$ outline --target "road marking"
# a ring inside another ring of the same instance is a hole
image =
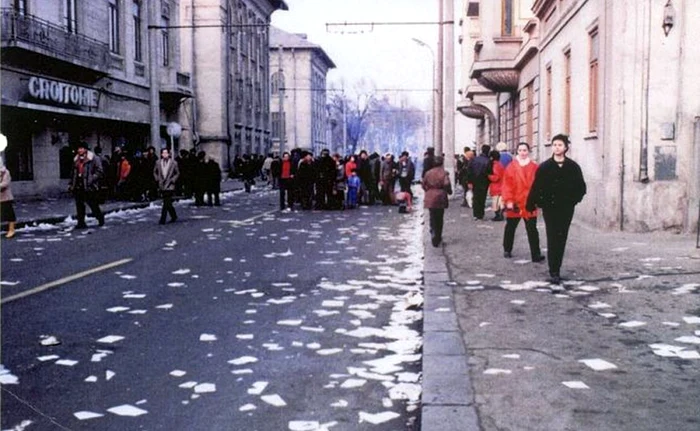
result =
[[[235,227],[239,226],[243,226],[252,224],[252,222],[259,218],[267,216],[271,214],[279,212],[279,210],[272,210],[257,215],[244,220],[231,220],[223,221],[223,222],[232,224]]]
[[[70,282],[89,275],[125,264],[132,261],[132,258],[126,258],[94,268],[69,276],[60,279],[52,282],[47,283],[17,294],[4,298],[0,302],[1,305],[24,297],[50,289]]]

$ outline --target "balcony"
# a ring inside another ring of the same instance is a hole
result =
[[[519,70],[516,66],[515,60],[520,50],[522,42],[522,37],[499,37],[491,39],[490,44],[486,44],[482,41],[478,41],[475,45],[475,60],[473,64],[470,77],[477,80],[479,84],[494,92],[510,92],[517,91],[519,80]]]
[[[177,72],[166,72],[161,77],[160,94],[162,103],[166,106],[176,107],[182,99],[193,97],[193,91],[191,85],[191,77],[189,73]]]
[[[33,66],[43,63],[46,57],[56,60],[56,64],[64,63],[94,72],[100,77],[108,74],[110,62],[109,48],[107,44],[80,34],[72,33],[57,25],[30,15],[21,15],[9,8],[1,8],[0,38],[4,62],[9,60],[26,66],[28,62]]]

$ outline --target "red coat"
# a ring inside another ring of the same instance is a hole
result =
[[[350,177],[353,170],[356,170],[357,166],[355,162],[348,160],[345,164],[345,174],[348,179]]]
[[[501,196],[502,192],[502,188],[504,177],[504,169],[502,164],[498,161],[492,161],[492,174],[488,175],[488,178],[490,182],[489,191],[490,196]]]
[[[505,170],[502,192],[501,194],[503,202],[507,207],[509,203],[513,203],[518,211],[505,210],[505,215],[509,218],[516,218],[521,217],[527,219],[537,217],[537,210],[529,212],[525,209],[528,196],[531,187],[533,183],[538,166],[535,162],[531,161],[526,166],[521,166],[518,160],[514,159]]]

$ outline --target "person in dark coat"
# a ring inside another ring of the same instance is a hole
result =
[[[333,192],[336,175],[336,163],[334,159],[330,157],[330,153],[328,149],[322,149],[321,156],[316,163],[316,180],[317,202],[316,204],[318,209],[332,209],[333,205]]]
[[[297,183],[300,196],[301,206],[303,210],[308,210],[312,209],[312,203],[314,180],[314,175],[313,158],[311,153],[305,151],[301,160],[297,169]]]
[[[562,264],[567,238],[575,207],[583,198],[586,193],[586,186],[580,166],[576,162],[565,156],[571,144],[567,135],[560,134],[552,137],[552,157],[540,164],[536,172],[534,181],[529,193],[526,206],[527,211],[534,211],[536,207],[542,208],[545,223],[547,239],[547,255],[550,277],[550,282],[557,285],[561,283],[560,269]]]
[[[403,151],[400,156],[398,164],[398,178],[400,189],[403,192],[409,193],[413,197],[411,186],[415,176],[415,167],[411,159],[410,159],[408,151]]]
[[[213,158],[209,158],[206,164],[207,166],[207,189],[206,187],[207,203],[208,206],[220,206],[221,178],[221,172],[220,165]],[[211,201],[213,196],[213,202]]]
[[[270,164],[270,174],[272,178],[272,186],[273,190],[279,189],[279,183],[281,172],[281,161],[279,155],[275,153],[272,160]]]
[[[193,190],[195,198],[195,206],[204,206],[204,197],[208,183],[208,170],[206,162],[206,153],[203,151],[199,151],[196,156],[196,162],[193,168],[193,175],[194,179],[193,184]]]
[[[483,220],[485,212],[485,203],[490,182],[488,178],[491,161],[489,158],[490,148],[489,144],[481,146],[481,154],[472,160],[469,165],[467,174],[469,183],[473,193],[473,215],[476,220]]]
[[[92,152],[88,150],[86,143],[82,142],[78,146],[77,152],[74,161],[69,190],[73,192],[76,205],[78,223],[75,228],[80,229],[88,227],[85,222],[86,212],[85,204],[90,207],[92,214],[98,221],[99,226],[103,226],[105,222],[105,218],[98,204],[98,194],[103,175],[101,159]]]
[[[155,168],[155,165],[158,159],[154,146],[149,146],[143,160],[144,166],[144,170],[145,178],[144,176],[145,184],[146,196],[149,201],[152,201],[156,199],[158,194],[158,186],[152,174]]]
[[[427,172],[435,166],[434,161],[435,160],[434,147],[428,147],[424,156],[423,162],[423,166],[422,177],[424,177]]]
[[[452,194],[452,187],[448,172],[443,168],[444,158],[439,156],[432,159],[433,168],[426,172],[421,181],[421,186],[425,190],[424,201],[424,208],[429,209],[430,223],[431,242],[434,247],[438,247],[442,241],[442,236],[444,221],[444,212],[448,205],[448,195]]]

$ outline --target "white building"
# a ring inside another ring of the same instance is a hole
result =
[[[685,0],[642,1],[638,0],[529,0],[475,1],[464,2],[463,15],[464,55],[473,55],[473,60],[464,80],[463,99],[459,106],[461,112],[479,121],[481,142],[492,143],[503,140],[513,148],[519,140],[534,144],[540,161],[549,155],[549,140],[557,133],[569,134],[572,142],[570,156],[581,165],[588,185],[588,194],[577,210],[577,217],[601,228],[641,231],[656,230],[690,231],[696,228],[700,203],[700,101],[700,50],[692,47],[691,25],[700,19],[700,2]]]
[[[305,34],[294,34],[272,27],[270,35],[271,95],[270,93],[272,135],[273,149],[288,151],[294,148],[304,148],[311,149],[317,154],[324,148],[329,149],[326,82],[327,72],[336,66],[320,45],[309,42]]]

